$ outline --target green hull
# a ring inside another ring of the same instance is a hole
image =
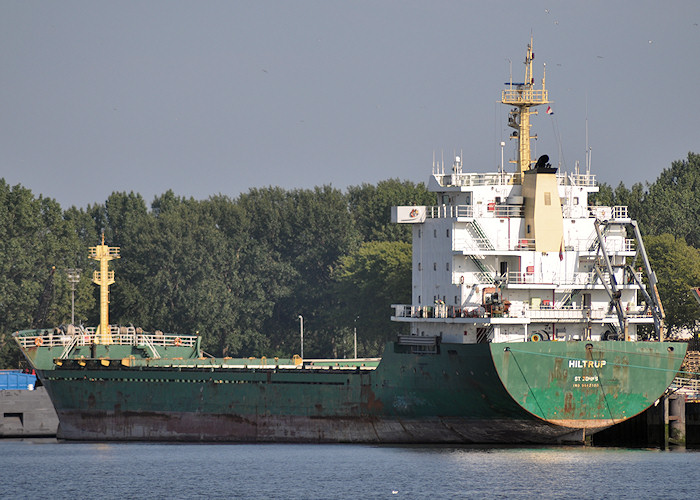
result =
[[[441,344],[432,352],[416,352],[414,346],[389,343],[380,362],[339,360],[323,362],[306,361],[296,368],[289,360],[196,359],[197,348],[173,346],[161,351],[161,359],[146,358],[141,347],[121,345],[91,346],[59,361],[63,348],[42,346],[26,347],[22,347],[50,394],[60,420],[59,437],[74,440],[158,440],[183,441],[310,442],[461,443],[546,443],[580,441],[585,433],[594,432],[642,412],[662,396],[676,374],[685,355],[686,344],[641,342],[537,342],[502,344]]]

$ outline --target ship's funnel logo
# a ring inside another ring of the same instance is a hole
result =
[[[415,224],[424,222],[426,217],[426,206],[396,206],[392,207],[391,218],[392,222],[397,223],[408,223]]]

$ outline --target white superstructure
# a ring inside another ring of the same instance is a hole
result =
[[[456,157],[449,172],[440,164],[434,165],[427,189],[437,194],[437,205],[393,207],[392,221],[413,225],[412,303],[396,305],[393,320],[410,323],[411,336],[440,337],[442,341],[464,343],[547,340],[637,340],[637,325],[651,324],[659,337],[663,337],[663,310],[656,292],[656,279],[649,265],[637,225],[630,219],[625,206],[605,207],[588,205],[589,194],[599,191],[593,175],[559,172],[547,163],[548,157],[542,156],[536,164],[530,160],[529,135],[531,108],[548,102],[543,77],[541,89],[535,89],[532,74],[532,49],[530,44],[526,58],[526,84],[511,83],[503,93],[502,102],[511,106],[509,123],[515,130],[511,138],[518,141],[517,172],[464,173],[461,157]]]

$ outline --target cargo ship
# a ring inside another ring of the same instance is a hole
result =
[[[531,159],[530,118],[549,103],[544,73],[540,85],[534,82],[532,40],[526,50],[524,80],[506,83],[500,99],[507,107],[515,153],[513,172],[502,165],[493,173],[465,172],[461,156],[455,156],[450,171],[434,160],[428,188],[436,194],[436,206],[401,206],[392,208],[392,221],[413,227],[412,304],[394,304],[392,320],[405,324],[405,333],[387,343],[380,359],[216,358],[204,356],[198,335],[170,334],[109,325],[107,291],[115,278],[108,261],[119,257],[119,248],[101,244],[90,249],[90,256],[101,263],[92,279],[101,289],[100,325],[93,328],[71,325],[57,329],[16,331],[14,337],[50,395],[59,417],[58,438],[69,440],[410,443],[580,443],[585,436],[635,416],[654,404],[666,391],[680,367],[688,345],[664,341],[663,309],[637,224],[628,215],[626,207],[589,206],[587,197],[599,189],[588,168],[567,173],[549,164],[547,156]],[[642,339],[642,326],[651,332]]]

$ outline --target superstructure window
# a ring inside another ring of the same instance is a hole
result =
[[[437,269],[437,265],[435,261],[433,266],[434,270],[435,272]]]
[[[544,204],[547,205],[551,205],[551,193],[549,192],[545,192],[544,195]]]
[[[436,239],[437,235],[437,231],[438,230],[434,229],[434,236]]]
[[[446,264],[446,271],[449,271],[450,269],[450,265],[448,261]]]

